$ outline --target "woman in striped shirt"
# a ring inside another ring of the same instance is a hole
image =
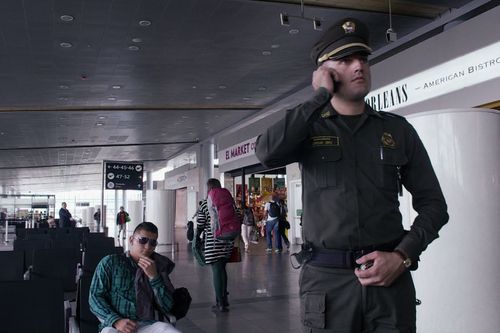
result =
[[[226,264],[231,254],[234,242],[233,241],[219,240],[214,237],[211,227],[211,221],[207,203],[207,199],[201,201],[197,217],[197,235],[196,240],[200,241],[202,232],[205,232],[205,242],[204,247],[205,263],[210,265],[213,273],[213,281],[216,298],[216,305],[211,308],[215,311],[227,312],[229,304],[228,305],[227,279]],[[221,188],[221,183],[216,179],[212,178],[207,181],[207,192],[214,188]]]

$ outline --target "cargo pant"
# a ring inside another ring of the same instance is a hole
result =
[[[415,290],[411,275],[409,271],[404,272],[390,287],[362,287],[352,269],[323,268],[307,264],[302,269],[300,276],[301,319],[303,332],[312,333],[416,333],[416,307]]]

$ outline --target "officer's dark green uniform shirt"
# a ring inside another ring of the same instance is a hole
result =
[[[287,112],[284,118],[266,130],[257,140],[256,155],[264,165],[271,167],[296,162],[300,163],[303,187],[303,238],[315,247],[331,249],[356,249],[384,244],[402,238],[397,247],[413,259],[417,258],[432,240],[438,237],[438,231],[448,220],[446,203],[426,151],[414,128],[402,117],[388,113],[375,111],[366,105],[365,111],[353,131],[347,126],[330,104],[331,95],[326,89],[320,88],[312,99]],[[398,199],[398,168],[403,186],[413,195],[413,207],[418,213],[409,233],[404,235]]]

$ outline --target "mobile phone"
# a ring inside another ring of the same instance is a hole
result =
[[[334,86],[333,91],[334,93],[337,92],[341,83],[342,82],[333,80]]]

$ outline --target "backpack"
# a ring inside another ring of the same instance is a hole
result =
[[[280,218],[281,216],[281,207],[275,202],[270,202],[269,212],[268,210],[268,212],[270,217],[275,218]]]
[[[187,226],[187,234],[186,234],[188,241],[192,241],[194,237],[194,223],[192,221],[188,221]]]
[[[236,208],[233,197],[227,189],[223,188],[214,188],[209,191],[207,201],[207,206],[210,214],[212,231],[216,239],[221,240],[233,240],[241,233],[241,220],[236,212]]]
[[[248,225],[246,226],[251,226],[255,225],[255,222],[253,213],[252,209],[248,208],[245,208],[243,212],[243,224]]]

